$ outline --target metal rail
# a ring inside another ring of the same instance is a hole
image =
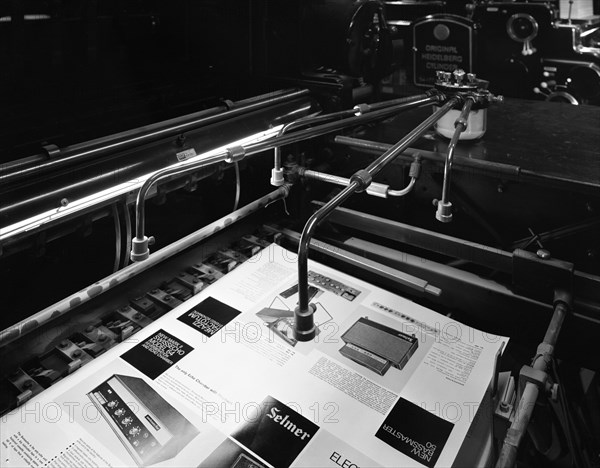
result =
[[[172,136],[204,126],[280,103],[310,94],[307,89],[302,90],[283,90],[275,93],[271,93],[236,102],[226,102],[224,106],[220,106],[155,124],[104,137],[68,147],[61,150],[55,147],[52,151],[32,156],[0,165],[0,180],[5,184],[35,176],[70,165],[76,164],[127,149],[133,146],[143,145],[155,140]]]
[[[453,158],[457,169],[462,170],[469,167],[469,172],[476,171],[481,174],[494,176],[501,175],[514,180],[518,179],[521,171],[521,167],[517,166],[477,159],[473,159],[457,156]],[[390,144],[340,135],[335,137],[334,142],[352,148],[364,150],[379,153],[386,151],[393,145]],[[445,160],[444,156],[440,153],[419,149],[407,148],[398,158],[405,162],[411,162],[415,155],[419,154],[423,160],[444,164]]]

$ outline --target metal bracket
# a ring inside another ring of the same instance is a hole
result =
[[[228,99],[225,99],[221,101],[224,104],[228,111],[232,110],[236,106],[234,102]]]
[[[530,382],[534,384],[544,391],[548,378],[548,374],[543,371],[535,369],[530,366],[523,366],[520,371],[519,376],[519,385],[518,389],[517,402],[521,401],[521,396],[525,387],[528,382]]]
[[[357,116],[364,114],[370,111],[371,110],[371,106],[365,103],[362,103],[355,106],[354,106],[353,110],[355,110]]]
[[[552,302],[554,295],[554,291],[558,288],[571,292],[572,290],[574,267],[573,263],[551,258],[545,255],[539,255],[535,253],[520,249],[516,249],[513,253],[513,284],[516,289],[545,302]]]
[[[47,144],[42,146],[42,148],[46,153],[48,157],[48,159],[54,159],[61,155],[61,150],[57,145],[53,144]]]
[[[234,163],[239,161],[243,159],[246,155],[246,151],[244,147],[239,145],[233,147],[227,148],[227,152],[228,154],[225,160],[228,163]]]

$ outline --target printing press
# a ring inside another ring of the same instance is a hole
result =
[[[0,2],[1,58],[6,67],[0,73],[3,106],[0,172],[0,270],[4,284],[0,332],[0,413],[9,414],[90,363],[214,284],[274,242],[295,254],[297,306],[285,317],[266,307],[261,313],[271,329],[289,343],[315,341],[315,287],[352,299],[358,291],[309,270],[309,258],[482,331],[511,338],[495,370],[489,431],[494,439],[480,466],[600,466],[600,207],[600,6],[597,2],[546,2],[343,0],[273,2],[181,1],[160,5],[156,2]],[[363,316],[343,337],[344,355],[381,375],[402,369],[419,347],[416,338],[401,336],[406,352],[387,355],[369,342],[387,339],[389,328]],[[111,382],[123,380],[148,392],[140,382],[115,374]],[[161,457],[136,455],[139,465]],[[90,399],[99,407],[106,403],[90,392]],[[196,436],[184,417],[186,437]]]

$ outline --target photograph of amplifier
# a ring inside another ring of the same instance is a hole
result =
[[[174,457],[198,434],[198,430],[183,416],[168,403],[141,378],[115,374],[93,390],[87,394],[118,438],[139,466],[151,465]]]
[[[341,337],[345,344],[339,351],[342,355],[375,372],[380,375],[384,375],[391,366],[402,370],[418,347],[418,340],[415,336],[404,333],[371,320],[366,317],[360,317]]]
[[[231,468],[265,468],[264,466],[243,453],[242,452],[231,466]]]

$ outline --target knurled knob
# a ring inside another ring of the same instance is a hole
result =
[[[464,70],[460,69],[455,69],[457,70],[454,70],[453,74],[458,85],[461,85],[464,78],[465,74]]]

